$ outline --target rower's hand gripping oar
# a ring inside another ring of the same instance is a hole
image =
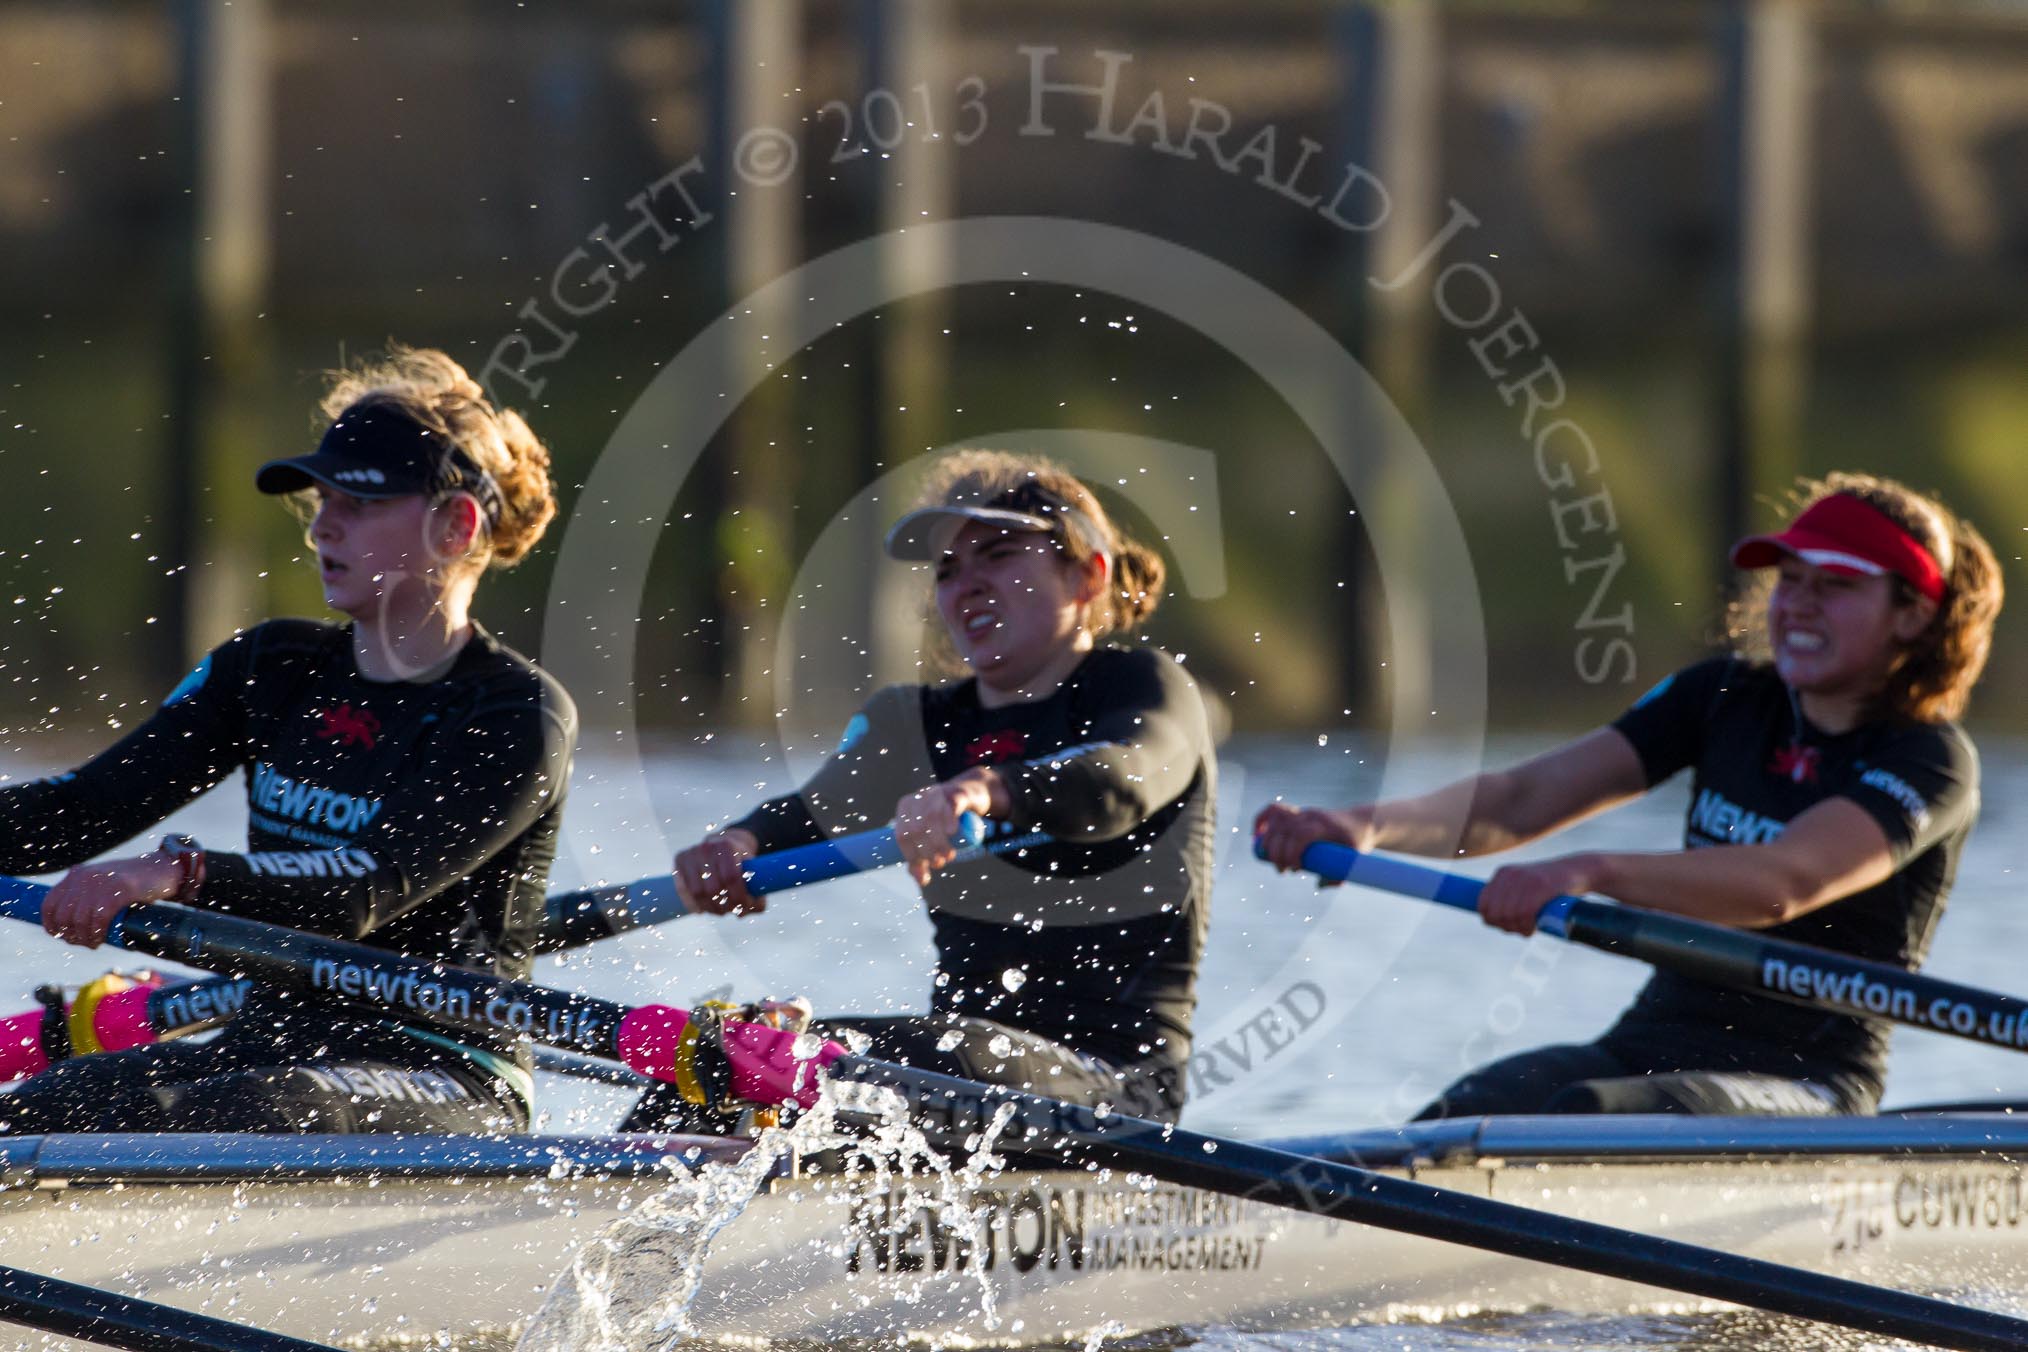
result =
[[[1693,919],[1587,898],[1560,895],[1548,902],[1537,916],[1538,929],[1555,937],[1629,957],[1707,983],[1825,1011],[1880,1019],[2012,1050],[2028,1050],[2028,1001],[1921,975],[1894,966]],[[1336,843],[1319,841],[1306,846],[1301,867],[1326,879],[1351,883],[1476,912],[1483,882],[1397,858],[1364,853]]]
[[[580,946],[640,928],[661,924],[688,914],[672,875],[665,873],[631,882],[564,893],[549,897],[544,924],[536,939],[536,952],[551,952]],[[740,868],[749,894],[759,896],[897,864],[903,859],[891,826],[760,855],[744,862]],[[987,846],[985,824],[976,814],[963,813],[953,843],[965,851],[1009,849],[998,840]]]
[[[903,1089],[919,1111],[965,1122],[988,1123],[1000,1104],[1013,1104],[1024,1150],[1053,1149],[1074,1159],[1326,1216],[1352,1220],[1722,1300],[1970,1352],[2017,1352],[2028,1347],[2028,1321],[1569,1218],[1130,1117],[1110,1114],[862,1057],[815,1036],[730,1020],[704,1027],[685,1011],[657,1006],[629,1008],[604,1000],[428,963],[363,946],[160,902],[125,910],[118,930],[127,948],[320,994],[393,1019],[459,1032],[519,1034],[544,1044],[613,1059],[684,1090],[704,1089],[700,1048],[713,1043],[731,1094],[756,1103],[815,1104],[822,1074]]]

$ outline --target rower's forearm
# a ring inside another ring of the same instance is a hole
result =
[[[1663,853],[1604,853],[1597,855],[1593,890],[1627,904],[1734,927],[1757,929],[1779,924],[1823,903],[1811,881],[1785,865],[1779,854],[1764,846],[1722,846]]]
[[[825,839],[827,834],[802,792],[767,800],[725,828],[721,833],[737,831],[754,841],[756,853],[765,853],[814,843]]]
[[[1371,848],[1435,857],[1465,857],[1494,853],[1524,844],[1548,828],[1532,820],[1510,774],[1490,773],[1457,782],[1426,795],[1380,803],[1372,810],[1376,834]]]

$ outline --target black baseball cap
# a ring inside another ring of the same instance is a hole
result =
[[[394,404],[369,402],[348,408],[326,431],[317,449],[309,454],[270,461],[256,470],[255,485],[262,494],[285,494],[321,485],[364,499],[386,499],[416,494],[433,496],[454,490],[472,493],[492,521],[498,519],[503,501],[497,482],[448,437],[426,428]]]
[[[1106,554],[1102,537],[1083,510],[1036,482],[1027,481],[982,502],[956,501],[916,508],[900,517],[885,537],[885,552],[894,559],[912,562],[933,561],[943,554],[966,524],[974,522],[998,526],[1007,531],[1046,533],[1060,538],[1074,531],[1093,553]]]

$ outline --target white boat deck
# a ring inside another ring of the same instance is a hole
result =
[[[0,1261],[325,1341],[516,1326],[538,1309],[579,1244],[704,1162],[737,1159],[742,1144],[705,1138],[72,1137],[0,1141]],[[969,1241],[920,1196],[870,1192],[863,1178],[782,1175],[715,1242],[690,1317],[706,1336],[828,1339],[895,1334],[1017,1341],[1068,1339],[1109,1322],[1131,1330],[1182,1324],[1315,1325],[1471,1310],[1548,1306],[1576,1311],[1682,1308],[1681,1296],[1187,1189],[1058,1170],[996,1175],[972,1194],[985,1228]],[[1969,1291],[1984,1304],[2028,1292],[2028,1116],[1958,1114],[1843,1120],[1626,1118],[1454,1121],[1278,1143],[1501,1200],[1898,1286]],[[630,1287],[666,1285],[672,1248],[665,1233],[627,1262]],[[980,1315],[982,1277],[995,1293],[997,1327]]]

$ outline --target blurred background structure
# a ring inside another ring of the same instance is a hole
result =
[[[1484,597],[1495,725],[1567,725],[1610,713],[1712,638],[1722,605],[1723,551],[1798,474],[1864,467],[1938,490],[1977,520],[2012,569],[2028,510],[2028,7],[1932,3],[1143,4],[752,0],[403,5],[377,0],[16,0],[0,8],[0,649],[0,722],[19,737],[54,728],[95,738],[156,700],[195,653],[262,613],[320,610],[294,523],[249,489],[253,464],[310,446],[321,371],[394,338],[452,350],[555,449],[565,506],[651,375],[724,312],[765,335],[784,318],[741,311],[763,284],[840,246],[885,235],[878,266],[925,289],[794,352],[750,346],[769,379],[726,420],[669,514],[639,635],[642,718],[682,738],[767,717],[767,634],[808,544],[877,475],[924,450],[1018,429],[1109,429],[1216,454],[1225,590],[1168,607],[1154,632],[1226,696],[1237,725],[1258,730],[1372,723],[1399,687],[1382,638],[1384,606],[1443,606],[1375,573],[1354,511],[1386,511],[1388,484],[1347,488],[1291,413],[1238,360],[1164,316],[1056,287],[937,287],[947,266],[905,227],[968,216],[1046,215],[1109,223],[1216,258],[1291,302],[1361,358],[1420,434],[1463,522]],[[483,597],[482,617],[523,650],[539,651],[552,546]],[[1977,717],[2027,722],[2028,606],[2016,600]],[[1042,75],[1116,98],[1037,90]]]

